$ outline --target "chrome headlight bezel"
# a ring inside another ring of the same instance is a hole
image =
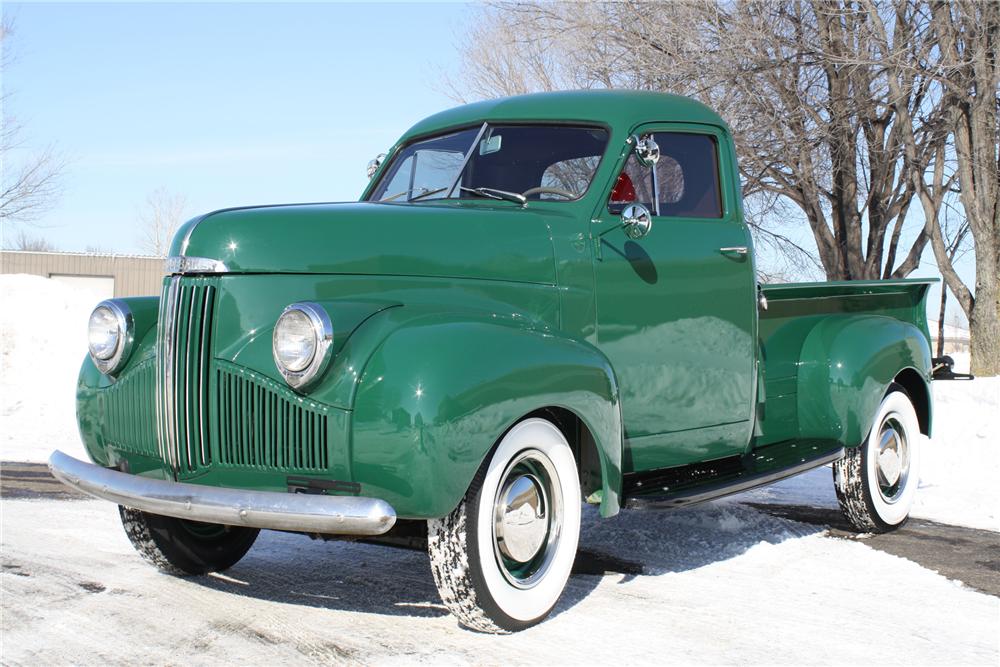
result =
[[[105,358],[100,358],[90,346],[88,340],[88,353],[93,363],[103,374],[111,375],[120,370],[128,360],[133,349],[135,338],[135,321],[131,310],[124,301],[115,299],[101,301],[94,309],[89,317],[93,318],[94,313],[103,308],[109,310],[114,317],[118,331],[117,343],[112,354]],[[88,318],[88,339],[90,320]]]
[[[329,364],[332,354],[334,333],[331,319],[325,309],[319,304],[312,302],[297,302],[286,307],[276,321],[272,336],[272,354],[276,368],[289,386],[298,391],[303,391],[321,376]],[[290,311],[298,311],[307,317],[312,327],[315,347],[311,360],[302,370],[290,370],[283,365],[278,356],[277,350],[279,323]]]

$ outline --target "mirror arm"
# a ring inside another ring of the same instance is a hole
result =
[[[657,168],[657,162],[654,162],[651,167],[652,173],[652,190],[653,200],[652,204],[654,209],[653,213],[656,217],[660,215],[660,198]]]
[[[595,239],[600,239],[609,233],[614,231],[620,229],[624,228],[625,224],[620,218],[617,219],[618,224],[609,225],[608,227],[596,235]]]

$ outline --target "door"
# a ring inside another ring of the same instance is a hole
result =
[[[613,364],[619,382],[626,441],[624,472],[636,472],[741,454],[749,443],[755,386],[755,282],[748,231],[741,219],[730,160],[723,134],[699,126],[659,125],[639,132],[652,134],[660,149],[660,159],[651,167],[642,166],[634,154],[629,157],[595,228],[596,297],[598,345]],[[653,214],[651,231],[643,238],[632,240],[621,229],[619,212],[627,202],[642,202]]]

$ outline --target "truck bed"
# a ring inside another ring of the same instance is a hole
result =
[[[900,280],[773,284],[761,286],[768,305],[767,310],[761,310],[759,320],[759,336],[762,367],[759,402],[764,413],[758,421],[757,447],[796,438],[798,376],[801,365],[815,360],[803,359],[803,344],[819,322],[833,317],[876,316],[891,318],[912,325],[921,331],[929,343],[925,301],[928,289],[938,279],[906,279]]]

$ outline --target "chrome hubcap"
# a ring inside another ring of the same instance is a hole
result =
[[[909,447],[904,428],[894,414],[890,414],[883,422],[878,437],[878,446],[875,455],[875,464],[878,480],[879,492],[886,501],[891,503],[896,501],[901,495],[906,485],[910,464]]]
[[[526,563],[536,555],[544,542],[547,531],[547,519],[545,494],[539,480],[532,473],[510,477],[501,491],[496,518],[496,531],[498,547],[504,556],[519,563]]]
[[[504,473],[494,503],[493,537],[495,555],[501,571],[509,583],[519,588],[530,588],[539,582],[550,565],[560,533],[562,508],[562,498],[554,465],[544,453],[532,449],[520,453],[510,463]]]

